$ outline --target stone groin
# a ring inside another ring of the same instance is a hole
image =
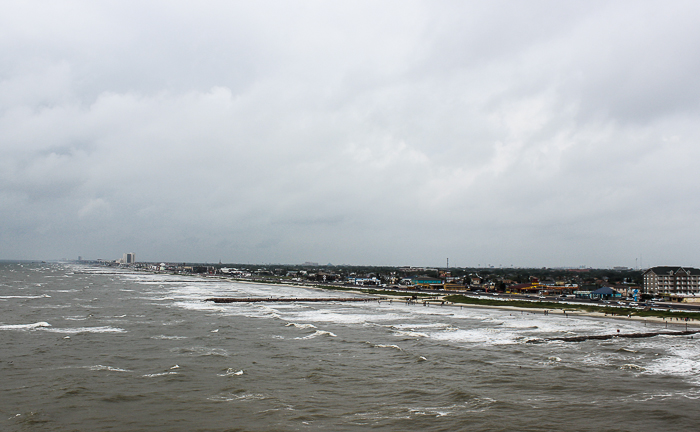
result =
[[[589,340],[607,340],[615,338],[645,338],[658,336],[662,335],[675,336],[693,335],[699,333],[700,333],[700,330],[688,330],[686,331],[666,331],[637,333],[622,333],[599,335],[590,335],[566,337],[560,337],[541,339],[533,339],[526,341],[529,343],[539,343],[552,341],[575,342],[581,342]]]
[[[346,298],[275,298],[269,297],[271,298],[208,298],[203,301],[210,301],[216,303],[247,303],[270,302],[288,302],[286,303],[295,302],[365,302],[378,301],[381,299],[375,298],[358,298],[356,297]]]

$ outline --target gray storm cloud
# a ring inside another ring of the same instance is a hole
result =
[[[441,265],[447,256],[454,265],[578,266],[632,265],[642,256],[645,264],[697,265],[700,234],[698,191],[700,71],[700,7],[694,2],[389,2],[206,2],[193,6],[185,2],[7,2],[0,26],[0,258],[117,258],[129,250],[143,260],[253,262]]]

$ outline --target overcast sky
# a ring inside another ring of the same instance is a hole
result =
[[[243,1],[0,1],[0,259],[120,258],[123,252],[135,252],[138,261],[173,261],[397,265],[468,266],[620,266],[700,265],[700,1]]]

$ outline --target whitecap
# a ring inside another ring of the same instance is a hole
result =
[[[336,337],[337,335],[329,331],[317,330],[317,331],[310,335],[303,337],[297,337],[294,339],[303,340],[312,339],[321,336],[325,335],[331,337]]]
[[[388,348],[395,349],[399,351],[404,351],[397,345],[393,345],[377,344],[372,346],[379,348]]]
[[[86,368],[93,371],[103,371],[122,372],[133,372],[130,370],[101,365],[95,365],[93,366],[86,367]]]
[[[178,372],[168,371],[170,372],[155,373],[149,374],[145,374],[141,376],[143,377],[147,377],[147,378],[163,376],[172,375],[177,375],[180,373]]]
[[[32,330],[41,328],[50,327],[51,325],[46,322],[36,322],[38,323],[28,324],[5,325],[0,325],[0,330]]]
[[[692,346],[682,348],[672,347],[667,355],[660,356],[646,366],[646,372],[655,374],[683,376],[693,378],[696,382],[700,377],[700,347]]]
[[[399,330],[409,330],[413,331],[416,329],[433,328],[442,329],[453,328],[451,324],[444,323],[440,323],[418,324],[411,323],[409,324],[396,324],[389,326]]]
[[[67,328],[42,328],[42,330],[55,333],[73,334],[82,333],[123,333],[127,330],[120,328],[105,326],[100,326],[98,327],[89,327]]]
[[[398,336],[404,336],[413,338],[416,337],[429,337],[429,335],[425,333],[410,331],[397,331],[393,333]]]
[[[219,374],[217,374],[218,376],[225,377],[240,376],[244,374],[244,370],[236,370],[233,368],[227,368],[226,372]]]
[[[302,329],[315,328],[317,327],[312,324],[299,324],[291,322],[284,325],[287,327],[291,326]]]
[[[368,322],[397,320],[397,318],[402,318],[402,316],[392,313],[387,313],[382,315],[368,314],[343,313],[330,310],[303,310],[295,314],[296,321],[317,322],[323,322],[341,324],[364,324]],[[343,304],[343,308],[350,307],[362,307],[356,304]]]
[[[513,333],[500,331],[495,329],[476,329],[472,330],[459,330],[447,332],[430,333],[430,337],[437,340],[449,342],[456,342],[479,343],[491,345],[499,345],[512,344],[516,343]]]

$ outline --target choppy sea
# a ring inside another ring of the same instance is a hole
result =
[[[667,336],[639,339],[525,343],[531,338],[651,331],[654,325],[642,322],[542,314],[473,307],[408,305],[400,301],[380,303],[292,303],[216,304],[201,301],[209,297],[345,297],[349,294],[294,287],[239,283],[216,279],[154,274],[70,264],[0,263],[0,431],[356,431],[365,430],[408,431],[697,431],[700,420],[700,338]]]

